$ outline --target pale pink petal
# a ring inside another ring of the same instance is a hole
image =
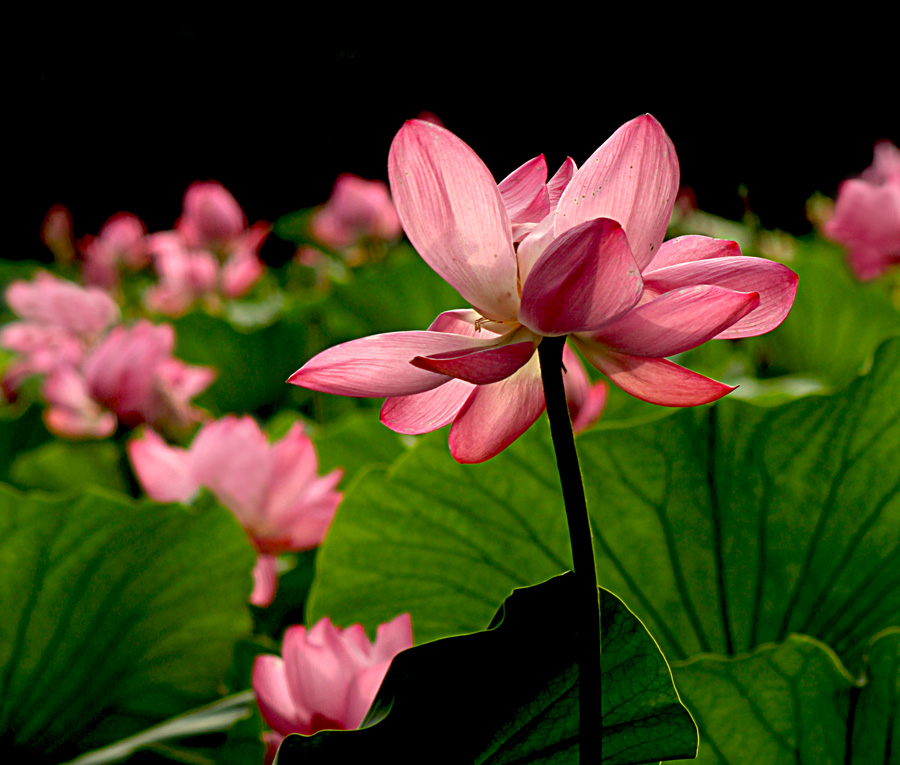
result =
[[[477,386],[455,419],[449,437],[450,450],[454,458],[460,463],[475,463],[482,462],[496,455],[512,443],[536,421],[545,408],[538,356],[534,354],[529,362],[511,377],[490,385]]]
[[[523,287],[519,320],[534,331],[544,335],[560,335],[597,329],[628,310],[638,302],[642,289],[641,275],[634,261],[624,232],[617,222],[606,219],[597,219],[585,223],[565,232],[550,245],[532,269]]]
[[[432,431],[451,423],[475,387],[472,383],[457,379],[453,379],[441,386],[432,390],[410,396],[387,398],[382,407],[380,417],[382,423],[397,433],[416,435]]]
[[[547,216],[551,211],[548,192],[545,184],[547,176],[547,168],[544,156],[540,155],[520,167],[499,183],[498,188],[506,208],[513,231],[513,241],[517,241],[538,222]]]
[[[289,378],[288,382],[318,391],[342,395],[366,397],[384,397],[405,396],[430,390],[447,382],[449,377],[415,367],[410,363],[413,358],[464,348],[477,341],[465,336],[441,332],[425,331],[407,331],[370,336],[338,345],[320,353]]]
[[[375,699],[390,666],[390,659],[360,670],[353,679],[349,689],[346,716],[346,730],[358,729],[372,705]]]
[[[583,431],[599,419],[608,397],[608,386],[603,382],[592,383],[580,361],[567,343],[563,348],[564,384],[566,397],[573,428],[576,433]]]
[[[449,131],[427,122],[412,120],[405,124],[393,141],[389,157],[389,173],[392,193],[403,227],[412,244],[427,263],[474,307],[487,317],[497,320],[514,319],[518,308],[516,256],[513,250],[509,218],[493,177],[474,151]]]
[[[798,282],[798,276],[784,265],[762,258],[742,257],[721,257],[678,264],[654,270],[645,275],[645,284],[648,289],[661,292],[702,284],[713,285],[740,292],[755,292],[759,294],[759,306],[716,336],[717,339],[731,339],[758,335],[770,331],[781,324],[792,308]]]
[[[345,726],[347,707],[347,693],[357,668],[350,663],[347,648],[343,643],[340,632],[326,617],[306,633],[294,632],[297,628],[288,629],[285,634],[283,649],[283,657],[289,669],[287,680],[293,698],[302,699],[305,706],[319,716],[341,728]]]
[[[586,359],[626,393],[653,404],[682,407],[710,403],[731,392],[735,388],[715,381],[698,374],[665,359],[640,357],[617,353],[604,348],[597,347],[576,339],[576,344]]]
[[[641,269],[648,264],[661,246],[673,208],[679,185],[679,168],[674,146],[659,123],[651,115],[643,115],[623,125],[599,148],[575,174],[561,197],[556,213],[555,232],[556,236],[586,221],[602,217],[618,221],[625,230],[635,260]]]
[[[141,438],[131,440],[126,448],[137,479],[143,489],[148,496],[158,502],[189,502],[200,487],[193,475],[191,455],[186,449],[169,446],[160,436],[150,429],[146,429]]]
[[[591,341],[605,345],[621,353],[645,357],[658,358],[674,355],[695,347],[715,337],[759,305],[759,296],[756,292],[744,293],[709,285],[698,285],[672,290],[634,309],[618,320],[589,336]]]
[[[740,248],[736,242],[695,235],[689,235],[680,237],[664,242],[650,263],[644,270],[645,279],[653,272],[662,268],[679,264],[713,258],[741,256]]]
[[[21,317],[42,325],[60,327],[80,336],[93,337],[119,319],[119,307],[103,290],[96,287],[83,287],[41,271],[31,282],[15,281],[6,289],[5,298],[10,308]]]
[[[533,267],[554,240],[554,215],[549,215],[542,221],[521,241],[516,252],[518,264],[519,284],[525,284]]]
[[[265,265],[253,254],[239,255],[234,254],[228,259],[222,268],[221,273],[222,291],[225,296],[232,298],[240,297],[250,289],[262,276],[265,271]]]
[[[373,661],[390,661],[397,653],[411,647],[413,643],[413,636],[411,622],[411,617],[409,613],[402,613],[389,622],[378,626],[372,656]]]
[[[278,558],[272,555],[259,554],[253,571],[254,587],[250,597],[250,603],[259,607],[268,607],[273,601],[277,590],[278,580]]]
[[[570,156],[565,161],[554,176],[550,180],[547,184],[549,200],[551,208],[555,210],[561,197],[563,192],[568,185],[577,170],[576,164]]]
[[[216,247],[239,235],[247,225],[247,220],[240,206],[232,195],[218,182],[194,182],[186,191],[183,202],[183,215],[176,224],[176,229],[183,234],[192,247]]]
[[[261,714],[267,725],[282,735],[293,733],[311,734],[309,726],[311,714],[305,706],[291,694],[286,675],[285,664],[281,658],[273,655],[260,655],[255,658],[252,674],[252,685]]]
[[[495,383],[510,376],[527,363],[536,350],[537,338],[530,338],[524,341],[507,343],[488,348],[471,348],[423,357],[415,357],[411,363],[415,366],[479,385]]]
[[[50,405],[44,412],[44,419],[49,429],[57,434],[74,437],[84,436],[102,438],[110,435],[115,431],[117,424],[116,416],[102,407],[91,397],[86,383],[82,375],[70,367],[62,366],[53,370],[45,379],[42,390],[44,396]]]
[[[205,424],[198,433],[191,446],[194,475],[199,484],[212,490],[221,502],[233,512],[244,527],[253,528],[256,523],[264,519],[263,508],[272,470],[268,443],[265,436],[251,417],[247,416],[239,418],[229,415],[219,420]]]

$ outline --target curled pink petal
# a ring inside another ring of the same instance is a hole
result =
[[[621,318],[589,336],[591,341],[603,344],[623,354],[658,358],[674,355],[695,347],[717,336],[756,308],[760,301],[759,294],[739,292],[710,285],[700,285],[672,290],[634,309]]]
[[[547,184],[549,200],[551,209],[555,210],[561,197],[563,192],[568,185],[577,170],[576,164],[572,158],[568,157],[556,173]]]
[[[418,356],[426,356],[471,346],[474,342],[471,338],[443,332],[421,331],[409,331],[370,336],[335,346],[317,355],[291,376],[287,382],[322,392],[361,397],[384,397],[405,396],[430,390],[447,382],[450,377],[414,367],[409,361]]]
[[[512,225],[513,241],[519,241],[524,234],[550,213],[551,209],[548,191],[546,186],[547,168],[544,156],[540,155],[517,169],[497,185]]]
[[[414,366],[480,385],[491,384],[507,378],[523,366],[534,354],[536,347],[536,337],[519,342],[507,342],[487,348],[472,348],[436,354],[426,357],[415,357],[411,362]]]
[[[254,587],[250,597],[250,603],[259,607],[268,607],[273,601],[277,592],[278,580],[278,562],[277,557],[271,555],[259,554],[253,571]]]
[[[658,292],[687,288],[693,285],[713,285],[740,292],[754,292],[759,294],[759,306],[715,336],[719,339],[731,339],[758,335],[770,331],[781,324],[792,308],[798,284],[798,275],[783,265],[761,257],[716,257],[673,265],[645,273],[645,286],[649,289]]]
[[[476,463],[485,461],[496,455],[512,443],[536,421],[545,408],[545,404],[538,357],[535,353],[528,363],[511,376],[499,382],[488,385],[477,386],[458,414],[451,428],[449,441],[451,453],[459,463]]]
[[[518,308],[516,256],[512,244],[510,222],[496,183],[488,170],[472,149],[447,130],[427,122],[412,120],[405,124],[393,141],[389,157],[389,170],[391,189],[403,227],[412,244],[427,263],[484,316],[497,320],[514,319]]]
[[[580,361],[567,343],[563,348],[564,387],[573,429],[577,433],[586,429],[599,419],[608,397],[608,386],[603,382],[592,383]]]
[[[680,237],[664,242],[650,263],[644,270],[645,279],[650,274],[659,269],[670,266],[714,258],[740,256],[742,251],[736,242],[695,235],[689,235]]]
[[[281,657],[269,655],[260,655],[255,660],[252,673],[252,685],[261,714],[267,725],[284,735],[295,733],[311,734],[310,724],[311,713],[293,697],[288,686],[284,663]]]
[[[628,310],[638,302],[642,289],[641,275],[634,261],[624,232],[617,222],[602,218],[589,221],[565,232],[550,245],[531,270],[523,288],[519,320],[537,333],[549,336],[589,331],[601,327]]]
[[[432,390],[410,396],[387,398],[382,407],[380,417],[382,423],[396,432],[405,434],[416,435],[430,432],[451,423],[475,388],[473,384],[460,379],[454,379],[441,386]]]
[[[556,236],[586,221],[602,217],[618,221],[625,231],[635,260],[641,269],[649,263],[662,244],[673,208],[679,185],[679,168],[674,146],[659,123],[651,115],[643,115],[623,125],[593,154],[575,174],[560,198],[555,219]]]
[[[653,404],[680,407],[710,403],[733,391],[734,387],[723,384],[698,374],[665,359],[637,357],[600,348],[576,339],[576,344],[586,359],[626,393]]]

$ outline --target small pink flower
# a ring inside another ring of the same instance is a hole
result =
[[[648,402],[670,406],[691,406],[711,402],[734,390],[665,359],[714,338],[746,337],[767,332],[782,322],[792,305],[798,279],[788,268],[767,260],[742,256],[737,244],[703,237],[683,237],[662,243],[678,190],[679,170],[673,145],[657,121],[647,114],[622,126],[578,171],[570,158],[549,181],[543,155],[524,164],[498,185],[472,149],[448,131],[426,122],[409,121],[393,140],[389,161],[391,188],[404,229],[422,258],[474,308],[442,313],[427,330],[369,336],[328,349],[305,364],[288,381],[315,390],[342,395],[386,397],[381,422],[401,433],[424,433],[451,423],[450,451],[459,462],[482,462],[503,450],[533,424],[545,408],[537,349],[543,337],[567,335],[590,363],[626,392]]]
[[[40,273],[30,282],[18,281],[11,284],[5,294],[7,303],[23,320],[5,325],[0,331],[0,345],[17,353],[18,357],[8,367],[3,377],[2,386],[6,395],[12,399],[24,378],[37,374],[48,374],[60,366],[76,366],[109,325],[119,320],[118,306],[103,291],[93,287],[84,288],[46,273]]]
[[[79,243],[84,256],[84,282],[109,290],[118,284],[120,266],[123,265],[132,270],[137,270],[149,264],[150,258],[147,247],[146,228],[141,220],[133,214],[120,212],[111,217],[102,227],[98,236],[86,238]]]
[[[246,293],[263,275],[265,267],[258,254],[270,230],[269,224],[260,222],[248,227],[246,217],[235,199],[221,184],[214,182],[198,182],[191,185],[185,194],[182,213],[173,230],[152,235],[148,240],[160,281],[146,296],[147,305],[154,310],[171,315],[183,313],[197,300],[204,300],[215,306],[221,298],[237,298]]]
[[[337,469],[322,477],[318,477],[318,461],[312,441],[298,422],[277,444],[269,445],[265,435],[251,417],[227,416],[201,427],[189,450],[169,446],[151,430],[129,444],[129,454],[139,481],[149,496],[158,501],[188,501],[200,487],[207,487],[233,512],[246,531],[259,556],[255,577],[256,585],[251,601],[257,605],[268,605],[274,596],[277,579],[274,556],[286,552],[310,549],[321,544],[343,495],[335,489],[343,472]]]
[[[887,140],[876,144],[873,164],[863,172],[860,178],[848,180],[840,185],[833,216],[822,229],[827,236],[846,247],[849,262],[858,279],[865,280],[876,278],[893,265],[900,263],[900,150]]]
[[[212,369],[187,365],[173,358],[174,330],[169,324],[156,326],[145,320],[130,328],[116,327],[85,358],[82,368],[86,389],[92,399],[114,413],[120,422],[131,428],[144,422],[157,429],[181,431],[200,419],[202,413],[190,405],[189,400],[210,385],[216,374]],[[52,404],[65,404],[48,396]]]
[[[355,624],[343,630],[335,627],[327,616],[308,630],[303,626],[290,627],[285,633],[281,658],[271,655],[258,656],[253,667],[252,684],[262,716],[279,740],[292,732],[310,735],[322,730],[350,730],[358,728],[372,704],[393,658],[413,644],[410,615],[402,614],[389,622],[378,626],[376,641],[371,643],[361,625]],[[274,735],[269,743],[277,744]]]
[[[341,174],[335,183],[330,199],[313,217],[311,225],[313,234],[324,244],[336,249],[354,245],[365,239],[395,240],[401,235],[400,222],[386,185],[382,182],[366,180],[350,174]]]

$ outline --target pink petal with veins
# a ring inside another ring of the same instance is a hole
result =
[[[674,355],[695,347],[713,338],[759,306],[759,296],[756,292],[744,293],[705,284],[670,291],[653,300],[634,309],[618,320],[589,336],[590,341],[602,344],[624,354],[655,358]]]
[[[527,364],[510,377],[490,385],[477,386],[455,419],[449,437],[450,450],[454,458],[460,463],[479,463],[491,458],[507,447],[521,435],[538,419],[545,407],[544,397],[537,354],[534,354]]]
[[[383,424],[398,433],[416,435],[433,431],[452,422],[476,386],[461,379],[454,379],[433,390],[409,396],[387,398],[382,407],[380,417]]]
[[[736,242],[695,235],[686,235],[664,242],[650,263],[644,270],[644,276],[662,268],[688,262],[692,262],[714,258],[725,257],[741,256],[741,250]]]
[[[642,270],[661,247],[673,208],[679,185],[679,168],[674,146],[659,123],[651,115],[643,115],[623,125],[593,154],[575,174],[562,195],[556,212],[555,231],[556,236],[586,221],[603,217],[618,221],[626,232],[635,261]]]
[[[409,331],[370,336],[338,345],[320,353],[289,378],[288,382],[323,392],[343,395],[369,397],[384,397],[405,396],[430,390],[447,382],[450,377],[414,367],[410,362],[415,357],[472,347],[480,342],[464,336],[442,332],[422,331]]]
[[[577,170],[576,164],[572,158],[568,157],[556,173],[547,184],[549,200],[551,209],[555,210],[561,197],[563,192],[568,185]]]
[[[715,381],[698,374],[665,359],[640,357],[618,353],[576,339],[576,344],[586,359],[626,393],[650,403],[666,406],[693,406],[713,402],[736,388]]]
[[[785,266],[763,258],[742,257],[717,257],[674,265],[645,272],[645,285],[648,289],[661,292],[689,287],[693,285],[713,285],[740,292],[754,292],[759,294],[759,305],[745,316],[716,335],[716,339],[731,339],[758,335],[770,331],[782,323],[792,308],[798,283],[798,276]]]
[[[624,232],[617,222],[603,218],[589,221],[565,232],[550,245],[530,271],[523,288],[519,320],[534,331],[549,336],[595,330],[627,311],[639,301],[642,289],[641,275],[634,261]]]
[[[405,124],[393,141],[389,157],[389,175],[392,194],[404,229],[414,247],[428,264],[484,316],[497,320],[514,319],[518,308],[516,256],[512,244],[510,222],[498,188],[490,172],[474,151],[449,131],[427,122],[412,120]]]
[[[437,354],[426,357],[416,357],[411,362],[414,366],[480,385],[495,383],[508,377],[523,366],[535,352],[536,345],[535,338],[520,342],[512,342],[488,348],[474,348]]]

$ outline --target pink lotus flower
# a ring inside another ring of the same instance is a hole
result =
[[[422,434],[452,422],[449,448],[459,462],[480,462],[497,454],[526,430],[545,408],[536,348],[544,336],[569,335],[584,357],[623,390],[641,399],[667,406],[688,406],[712,402],[734,389],[685,369],[665,359],[714,338],[746,337],[769,331],[783,321],[792,304],[797,281],[791,270],[765,259],[742,257],[736,243],[691,236],[662,243],[678,189],[679,169],[673,145],[657,121],[647,114],[624,125],[577,170],[569,159],[549,182],[543,155],[525,164],[498,185],[476,154],[452,133],[424,121],[408,121],[393,141],[389,161],[391,188],[405,232],[419,253],[475,309],[442,313],[427,331],[398,332],[354,340],[322,352],[294,374],[289,382],[316,390],[343,395],[386,397],[381,420],[397,432]]]
[[[235,199],[222,185],[215,182],[199,182],[191,185],[185,194],[182,213],[173,230],[152,235],[148,241],[161,282],[148,292],[146,299],[148,306],[162,313],[177,315],[188,309],[194,301],[201,299],[215,306],[221,297],[236,298],[246,293],[264,273],[265,267],[259,257],[259,251],[270,230],[269,224],[260,222],[248,227],[246,217]]]
[[[19,356],[7,369],[3,379],[3,388],[7,396],[13,396],[24,378],[37,374],[48,374],[60,366],[73,366],[78,364],[86,352],[108,327],[119,319],[119,308],[103,291],[91,287],[85,288],[46,273],[39,273],[32,282],[18,281],[11,284],[5,294],[7,304],[24,320],[8,324],[0,330],[0,345],[16,352]]]
[[[147,249],[146,228],[138,217],[129,213],[117,213],[105,223],[96,237],[87,237],[79,243],[84,256],[84,279],[87,284],[98,286],[108,290],[114,288],[119,283],[119,269],[123,265],[132,270],[137,270],[149,264],[150,256]]]
[[[887,140],[876,144],[873,165],[863,172],[860,178],[845,181],[839,188],[833,216],[823,227],[824,234],[847,247],[849,262],[858,279],[865,280],[876,278],[893,265],[900,263],[900,150]]]
[[[48,425],[63,435],[91,435],[97,433],[97,405],[114,414],[118,421],[130,427],[146,422],[155,428],[179,433],[199,420],[202,413],[189,404],[189,400],[207,387],[216,375],[210,368],[189,366],[172,357],[175,333],[170,325],[155,326],[144,320],[130,328],[116,327],[89,352],[78,369],[54,370],[45,382],[44,394],[51,406],[47,414]]]
[[[202,426],[189,449],[169,446],[151,429],[129,444],[128,451],[138,479],[148,496],[160,502],[188,502],[201,486],[208,488],[233,512],[246,531],[259,556],[254,574],[256,583],[250,602],[263,606],[272,602],[277,586],[276,554],[306,550],[321,544],[343,495],[335,490],[343,472],[337,469],[322,477],[317,476],[318,462],[313,443],[297,422],[282,440],[270,447],[265,435],[251,417],[228,416]]]
[[[346,173],[338,177],[329,200],[313,217],[311,224],[313,234],[324,244],[337,249],[347,247],[369,238],[388,240],[397,239],[401,233],[400,222],[386,186],[383,182],[366,180]]]
[[[375,642],[371,643],[361,625],[355,624],[343,630],[336,628],[327,616],[308,630],[302,626],[291,627],[285,633],[281,658],[271,655],[258,656],[253,667],[252,682],[261,714],[274,733],[266,739],[272,751],[285,736],[292,733],[311,735],[322,730],[350,730],[358,728],[372,704],[394,656],[413,645],[410,615],[402,614],[389,622],[379,626]]]

